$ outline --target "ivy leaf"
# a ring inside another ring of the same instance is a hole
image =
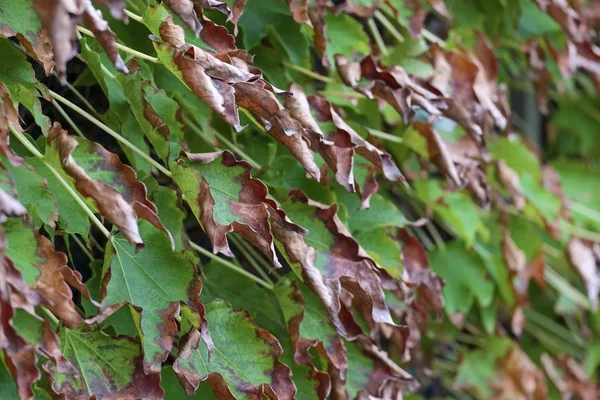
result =
[[[205,311],[199,300],[202,285],[191,262],[179,254],[172,251],[169,238],[163,231],[159,230],[146,221],[140,221],[140,236],[150,244],[137,253],[135,246],[131,245],[122,233],[117,234],[107,248],[103,270],[102,306],[108,309],[105,316],[110,315],[126,302],[141,310],[141,320],[140,327],[143,334],[144,372],[149,373],[157,373],[172,347],[177,330],[175,319],[180,313],[180,302],[186,302],[201,318]]]
[[[30,165],[26,163],[22,166],[17,168],[13,167],[9,163],[7,166],[8,170],[14,178],[15,184],[20,201],[30,210],[29,214],[38,218],[44,223],[54,227],[58,219],[58,211],[55,197],[49,189],[46,180]]]
[[[45,363],[44,367],[50,376],[52,389],[56,394],[63,395],[71,399],[88,399],[92,396],[102,399],[121,399],[125,398],[156,399],[163,398],[164,393],[160,385],[160,374],[145,375],[142,366],[140,344],[127,337],[110,337],[97,328],[84,325],[76,329],[60,328],[59,335],[61,342],[61,350],[64,355],[77,369],[78,375],[65,375],[51,365]]]
[[[481,260],[477,255],[471,252],[459,241],[454,241],[448,245],[445,249],[440,249],[431,253],[430,258],[431,267],[433,271],[444,279],[446,284],[442,290],[443,297],[445,301],[445,308],[449,314],[457,312],[467,312],[471,307],[474,296],[484,308],[492,303],[494,288],[493,284],[486,278],[486,272]],[[453,265],[461,265],[460,269],[453,268]]]
[[[299,65],[304,65],[309,57],[309,43],[307,38],[301,29],[300,25],[296,24],[293,19],[287,6],[279,2],[266,0],[246,8],[244,13],[240,19],[239,24],[242,28],[244,34],[243,36],[244,48],[250,50],[258,46],[263,38],[270,34],[279,41],[287,53],[292,63]]]
[[[57,153],[64,170],[74,180],[77,190],[85,196],[94,200],[100,212],[114,223],[130,242],[139,248],[143,247],[143,242],[139,234],[137,221],[138,217],[144,218],[155,226],[167,232],[156,213],[156,207],[146,197],[146,186],[137,180],[136,172],[130,167],[121,163],[117,155],[109,152],[96,143],[81,140],[77,140],[61,128],[60,124],[55,123],[48,139],[48,148]]]
[[[326,53],[329,59],[330,64],[333,65],[333,59],[334,55],[339,54],[352,58],[356,51],[365,55],[370,53],[370,48],[369,39],[359,22],[353,19],[350,15],[345,14],[335,15],[329,12],[324,18],[327,29],[326,33],[327,37],[327,44]]]
[[[231,152],[219,152],[198,154],[182,153],[182,158],[172,165],[173,178],[178,185],[196,217],[211,240],[214,252],[233,257],[227,241],[227,233],[236,232],[254,245],[269,258],[270,262],[277,268],[281,267],[277,258],[268,219],[271,208],[266,197],[268,193],[266,185],[259,180],[252,178],[250,174],[252,166],[244,161],[237,161]]]
[[[54,65],[52,48],[46,31],[42,29],[42,25],[34,9],[34,0],[27,0],[20,2],[5,1],[2,5],[2,14],[0,14],[0,33],[7,38],[15,36],[24,47],[28,49],[43,66],[47,77],[51,74]]]
[[[165,227],[172,235],[175,246],[175,250],[180,251],[184,250],[184,241],[186,237],[184,226],[186,215],[181,208],[177,194],[173,189],[162,186],[160,186],[155,189],[152,196],[157,209],[158,215],[163,222]]]
[[[206,315],[214,342],[214,354],[209,359],[209,349],[200,339],[200,333],[195,329],[190,330],[181,341],[179,356],[173,367],[189,396],[193,394],[201,381],[208,381],[217,398],[238,399],[249,399],[260,398],[265,395],[275,399],[293,399],[296,392],[289,367],[279,361],[282,349],[276,338],[266,331],[256,326],[246,311],[236,311],[224,301],[213,301],[206,306]]]
[[[345,326],[340,319],[339,312],[344,312],[340,303],[342,287],[354,296],[353,302],[369,324],[384,323],[395,325],[385,301],[383,286],[395,287],[396,283],[386,271],[378,267],[352,237],[337,216],[338,206],[334,204],[328,207],[311,201],[300,190],[291,191],[293,202],[285,205],[286,211],[291,218],[309,231],[305,237],[287,230],[275,220],[273,224],[274,234],[283,245],[291,261],[302,266],[302,275],[307,283],[324,304],[329,317],[339,333],[352,338],[356,333],[356,326],[352,324]]]
[[[81,275],[76,271],[71,270],[67,265],[67,256],[63,253],[55,251],[51,242],[45,237],[40,235],[24,223],[23,219],[12,219],[5,224],[7,245],[6,254],[13,259],[14,265],[22,274],[24,282],[39,293],[48,303],[48,308],[58,315],[68,326],[76,326],[84,321],[77,311],[72,298],[73,294],[67,282],[79,290],[89,299],[89,294],[81,281]]]
[[[312,357],[309,353],[310,349],[314,348],[329,360],[342,376],[346,375],[347,365],[346,353],[342,338],[338,335],[328,318],[323,305],[318,297],[305,285],[301,282],[285,279],[281,279],[275,287],[275,292],[279,300],[288,327],[291,343],[294,348],[294,361],[300,365],[312,364]]]
[[[6,168],[0,162],[0,220],[5,220],[7,216],[16,217],[26,215],[27,211],[23,205],[18,201],[14,180],[12,176]]]

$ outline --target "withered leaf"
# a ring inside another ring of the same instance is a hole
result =
[[[505,399],[526,400],[524,399],[543,400],[547,398],[547,388],[544,376],[542,373],[523,351],[522,349],[515,344],[510,348],[506,354],[500,361],[497,369],[498,374],[491,385],[495,392],[494,399],[500,400]]]
[[[568,259],[573,267],[581,277],[586,287],[588,293],[588,297],[595,310],[598,306],[598,297],[600,293],[600,271],[598,267],[598,261],[595,253],[592,247],[599,244],[586,243],[581,239],[573,237],[568,243],[567,250]]]
[[[201,381],[207,381],[218,399],[232,400],[245,398],[258,400],[267,397],[274,400],[292,400],[296,392],[295,386],[291,379],[291,369],[279,360],[283,350],[277,339],[264,329],[258,328],[246,310],[236,311],[225,301],[213,301],[206,306],[206,316],[214,337],[215,351],[211,358],[206,345],[201,341],[199,332],[192,328],[181,340],[180,351],[173,367],[188,395],[193,395]]]
[[[510,193],[514,205],[518,210],[522,210],[524,208],[526,201],[525,197],[522,192],[520,184],[520,179],[517,173],[507,165],[504,160],[501,159],[497,161],[496,168],[497,166],[496,173],[499,183]]]
[[[95,9],[90,3],[88,3],[83,14],[83,20],[86,26],[88,26],[93,33],[95,37],[105,50],[109,58],[117,70],[127,74],[129,71],[119,53],[116,43],[117,37],[110,29],[108,24],[102,17],[100,11]]]
[[[20,166],[23,162],[22,158],[16,155],[10,148],[10,138],[11,134],[9,128],[10,127],[19,131],[22,131],[18,112],[14,105],[7,87],[4,83],[0,82],[0,155],[7,157],[10,163],[15,166]]]
[[[14,184],[13,178],[7,169],[0,163],[0,222],[4,222],[7,217],[16,217],[23,216],[28,213],[24,206],[19,202]]]
[[[274,218],[272,225],[274,235],[283,245],[292,262],[300,264],[302,275],[306,283],[322,301],[330,319],[338,332],[347,337],[355,337],[357,330],[354,321],[348,319],[347,312],[340,302],[343,288],[353,295],[352,303],[359,311],[368,324],[383,323],[395,325],[385,301],[384,287],[390,288],[397,287],[397,282],[384,270],[380,268],[355,241],[337,216],[338,205],[326,206],[310,200],[300,190],[292,190],[292,203],[287,204],[286,211],[294,221],[310,231],[306,237],[291,231]]]
[[[60,124],[54,123],[48,138],[48,147],[57,154],[64,170],[75,182],[76,189],[85,196],[93,199],[100,212],[114,223],[128,240],[139,248],[143,247],[143,242],[140,236],[137,221],[139,217],[148,221],[158,228],[166,232],[157,214],[156,206],[146,198],[146,186],[137,180],[136,173],[132,168],[122,163],[117,156],[96,143],[76,139],[61,128]]]
[[[459,175],[453,160],[446,144],[443,139],[430,124],[415,122],[413,125],[422,136],[426,139],[429,157],[431,161],[435,164],[442,174],[455,189],[462,185],[462,181]]]
[[[178,185],[196,217],[207,234],[213,246],[214,253],[221,253],[228,256],[233,256],[227,240],[227,233],[235,232],[250,242],[266,255],[275,268],[281,267],[276,255],[269,220],[272,209],[271,202],[267,199],[268,191],[266,185],[259,180],[251,177],[252,166],[244,161],[237,161],[232,153],[225,151],[199,154],[182,153],[182,157],[172,166],[173,178]]]

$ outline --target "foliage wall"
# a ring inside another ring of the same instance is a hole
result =
[[[600,4],[597,0],[137,0],[0,0],[0,399],[183,399],[389,399],[456,398],[495,399],[598,398],[600,354],[600,170],[597,162],[600,148],[600,47],[596,46]]]

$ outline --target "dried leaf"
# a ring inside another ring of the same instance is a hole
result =
[[[92,0],[94,3],[107,8],[112,16],[117,19],[127,22],[127,15],[125,12],[125,0]]]
[[[545,400],[547,397],[547,389],[545,379],[543,374],[537,367],[517,345],[513,345],[499,362],[497,376],[491,385],[495,392],[493,399],[498,400],[508,399],[523,400],[533,399],[534,400]]]
[[[271,203],[267,199],[268,189],[264,183],[251,177],[252,166],[244,161],[237,161],[231,152],[220,152],[196,154],[182,153],[182,157],[172,166],[173,178],[178,185],[196,217],[207,234],[213,246],[214,253],[221,253],[228,256],[233,256],[227,240],[227,234],[231,232],[238,233],[266,255],[275,268],[281,267],[276,255],[269,222]]]
[[[586,287],[588,293],[588,297],[594,309],[597,309],[598,305],[598,297],[600,293],[600,272],[598,268],[598,262],[592,246],[597,246],[597,244],[586,244],[583,240],[574,237],[568,242],[567,249],[568,258],[571,264],[581,277]]]
[[[497,169],[496,172],[497,178],[500,183],[509,193],[512,199],[514,205],[518,210],[522,210],[524,208],[526,201],[525,197],[522,192],[520,184],[520,179],[517,173],[507,165],[503,159],[498,160],[496,165]]]
[[[243,398],[252,399],[260,399],[266,396],[275,400],[292,400],[296,392],[295,386],[291,379],[291,372],[288,366],[278,361],[283,350],[276,338],[256,325],[247,311],[236,311],[225,301],[213,301],[206,306],[206,314],[214,339],[215,351],[211,358],[208,347],[200,340],[201,334],[193,328],[182,338],[178,357],[173,367],[188,395],[193,395],[201,381],[208,381],[217,398],[230,400]]]
[[[181,302],[186,303],[196,314],[194,316],[208,346],[212,346],[207,332],[204,317],[204,306],[198,301],[202,285],[191,262],[171,249],[169,239],[164,233],[143,220],[139,226],[142,238],[152,244],[137,253],[135,247],[129,244],[122,233],[115,235],[111,245],[107,248],[103,273],[103,281],[101,292],[104,314],[99,316],[98,320],[105,319],[117,310],[126,302],[142,310],[140,326],[143,335],[143,369],[145,373],[158,373],[162,364],[166,359],[172,347],[174,338],[178,332],[175,318],[179,316]]]
[[[155,400],[162,399],[165,391],[160,387],[160,374],[145,375],[142,366],[140,344],[127,337],[123,336],[114,338],[107,335],[97,328],[83,326],[77,329],[60,328],[61,349],[66,358],[76,366],[78,375],[66,375],[50,364],[46,363],[44,367],[50,376],[52,390],[58,395],[62,395],[69,399],[80,400],[88,399],[92,397],[101,400],[114,400],[128,398]]]
[[[88,2],[83,13],[83,21],[88,28],[93,32],[95,37],[105,50],[109,58],[117,70],[126,74],[130,73],[128,69],[120,55],[116,44],[117,37],[110,29],[107,22],[103,19],[100,11],[96,9]]]
[[[457,188],[462,185],[462,181],[452,159],[446,144],[442,138],[431,125],[419,122],[415,122],[413,125],[422,136],[426,139],[429,157],[431,161],[435,164],[442,174],[448,181],[451,187]]]
[[[13,178],[7,169],[0,164],[0,222],[4,222],[7,217],[17,217],[24,216],[27,212],[24,206],[19,202],[15,188]],[[1,240],[4,240],[3,236]]]
[[[20,166],[23,162],[22,158],[16,155],[10,148],[10,138],[11,134],[9,128],[10,127],[19,131],[22,131],[18,112],[15,108],[7,87],[4,83],[0,82],[0,155],[7,157],[10,163],[15,166]]]
[[[546,373],[560,392],[564,399],[577,398],[584,400],[596,400],[600,394],[600,388],[596,383],[592,382],[581,366],[571,357],[564,355],[555,357],[554,359],[547,354],[542,354],[541,359],[542,364]],[[557,372],[557,365],[561,372]]]
[[[115,154],[109,152],[97,143],[81,140],[77,140],[61,128],[60,124],[54,123],[48,141],[48,146],[56,152],[65,171],[75,182],[75,187],[86,197],[90,197],[94,200],[99,211],[113,222],[131,243],[136,245],[138,249],[143,247],[143,242],[139,234],[137,219],[142,218],[150,222],[159,229],[166,231],[156,213],[156,207],[146,197],[146,186],[136,179],[136,172],[130,167],[123,164]]]

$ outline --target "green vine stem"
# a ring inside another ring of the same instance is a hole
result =
[[[193,249],[201,254],[230,269],[254,281],[269,290],[273,290],[273,285],[266,282],[256,276],[251,274],[242,268],[214,254],[206,249],[195,243],[190,241],[189,243],[192,248]]]
[[[82,132],[79,128],[70,117],[64,110],[61,105],[57,102],[51,102],[51,103],[57,110],[70,126],[77,134],[79,136],[83,138],[85,138],[84,134]]]
[[[128,53],[134,56],[148,61],[154,63],[160,63],[157,57],[153,57],[144,53],[138,51],[126,46],[122,45],[118,43],[115,43],[116,47],[123,52]],[[77,30],[82,33],[88,36],[95,37],[92,31],[80,26],[77,26]]]
[[[158,170],[168,177],[172,176],[171,172],[156,161],[151,157],[118,133],[110,128],[100,121],[70,101],[49,89],[52,98],[62,103],[70,108],[104,131],[129,148],[152,165]]]
[[[260,275],[263,280],[273,285],[273,282],[263,269],[260,266],[255,258],[248,252],[246,247],[241,244],[245,241],[241,239],[234,235],[228,237],[237,248],[244,256],[256,271]]]
[[[294,64],[284,61],[283,60],[282,65],[288,68],[303,74],[314,79],[322,82],[331,84],[335,84],[336,82],[335,80],[329,77],[321,75],[315,72]]]
[[[405,40],[403,36],[385,16],[381,11],[377,10],[378,11],[375,11],[374,17],[378,20],[397,41],[401,43]]]
[[[384,56],[388,54],[389,52],[377,27],[375,21],[371,18],[370,18],[367,23],[375,41],[381,52]]]
[[[111,236],[109,231],[102,223],[88,206],[61,175],[51,164],[47,162],[45,156],[20,132],[13,127],[9,126],[10,131],[19,141],[28,150],[37,158],[41,160],[48,169],[64,187],[65,189],[78,204],[103,234],[110,240]]]

